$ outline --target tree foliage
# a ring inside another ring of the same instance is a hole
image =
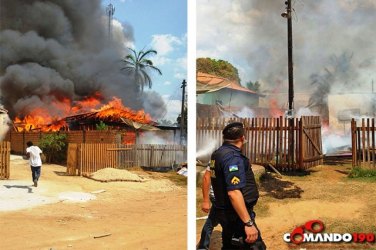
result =
[[[149,89],[152,87],[152,81],[148,71],[154,71],[161,75],[163,74],[160,69],[154,66],[153,62],[149,59],[147,57],[154,54],[155,56],[157,53],[157,51],[151,49],[149,50],[136,52],[136,50],[129,48],[132,53],[126,56],[122,61],[125,65],[121,70],[123,70],[128,73],[132,77],[139,89],[143,92],[145,85],[148,85]]]
[[[239,74],[237,68],[236,68],[230,63],[226,61],[222,60],[218,60],[210,58],[198,58],[196,61],[197,72],[199,72],[206,73],[225,78],[230,80],[234,80],[240,82]]]
[[[259,82],[257,81],[254,82],[250,81],[246,83],[246,87],[250,90],[254,91],[255,92],[259,92],[260,90],[260,86],[261,86]]]
[[[108,126],[102,121],[101,120],[99,124],[96,124],[96,130],[107,130],[108,128]]]
[[[46,156],[46,161],[50,163],[61,163],[66,161],[67,147],[67,136],[64,134],[46,134],[44,135],[43,135],[40,141],[39,145],[43,152]]]
[[[173,126],[174,124],[174,122],[170,120],[166,119],[160,119],[162,120],[158,120],[158,124],[164,126]]]

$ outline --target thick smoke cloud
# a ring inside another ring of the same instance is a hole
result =
[[[43,1],[31,0],[27,1],[17,0],[0,0],[0,88],[1,102],[8,111],[11,118],[27,115],[32,109],[40,107],[48,110],[52,116],[59,116],[52,103],[63,102],[67,99],[72,102],[77,101],[98,92],[102,93],[105,103],[114,96],[120,97],[125,105],[134,109],[144,109],[144,101],[136,86],[124,72],[120,70],[122,66],[120,60],[128,53],[124,47],[133,40],[133,29],[128,25],[121,25],[117,22],[113,28],[113,40],[109,39],[106,23],[107,21],[99,0],[55,0]],[[152,110],[165,109],[162,99],[159,95],[152,96],[160,100]]]
[[[219,0],[198,0],[197,17],[200,24],[197,28],[197,57],[212,57],[227,60],[239,68],[243,85],[248,81],[260,81],[263,85],[263,89],[283,91],[287,92],[287,22],[280,14],[285,11],[284,1],[237,0],[233,1]],[[343,53],[353,54],[351,62],[357,72],[357,77],[352,77],[353,82],[356,86],[356,91],[369,86],[376,68],[376,62],[375,57],[376,43],[372,41],[376,34],[374,27],[376,20],[376,1],[368,0],[357,1],[353,0],[297,0],[292,2],[294,10],[293,17],[293,45],[295,90],[299,92],[313,91],[316,87],[311,84],[310,75],[315,74],[323,74],[334,56],[340,58]]]

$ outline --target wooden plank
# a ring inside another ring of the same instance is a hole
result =
[[[306,158],[302,161],[305,162],[311,162],[316,161],[323,158],[325,156],[321,155],[318,155],[320,156],[315,156],[308,158]]]
[[[373,168],[375,168],[376,161],[375,156],[375,118],[372,118],[372,129],[371,127],[372,131],[372,156]]]
[[[370,160],[371,162],[370,158],[371,154],[370,149],[370,120],[368,117],[367,119],[366,135],[367,139],[366,137],[367,147],[367,165],[370,166]]]
[[[355,118],[352,118],[351,123],[351,133],[352,149],[352,167],[354,168],[356,164],[356,156],[357,158],[356,149],[356,123],[354,119]]]
[[[303,124],[302,117],[299,122],[299,167],[303,169],[304,169],[304,155],[303,138]]]
[[[311,143],[311,144],[316,151],[320,154],[322,154],[322,151],[321,153],[320,149],[316,144],[314,138],[311,137],[307,131],[303,128],[303,131],[304,133]]]
[[[10,177],[10,157],[11,145],[9,141],[7,142],[6,142],[7,158],[7,162],[6,164],[7,168],[6,175],[6,179],[9,179]]]
[[[69,143],[68,145],[67,156],[67,171],[66,171],[68,175],[76,175],[77,163],[78,165],[77,158],[77,148],[78,150],[77,144],[73,143]]]
[[[358,153],[357,157],[358,161],[357,162],[357,166],[360,166],[361,164],[361,142],[360,135],[361,137],[360,132],[360,128],[357,127],[356,129],[357,133],[357,155]]]
[[[362,163],[364,166],[365,162],[365,120],[366,119],[362,118],[362,129],[361,127],[362,131]]]

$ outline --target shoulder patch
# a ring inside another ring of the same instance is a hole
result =
[[[210,169],[210,174],[211,178],[216,178],[215,171],[215,160],[211,160],[209,165]]]
[[[215,168],[215,160],[210,160],[209,166],[211,170],[214,170]]]
[[[230,166],[229,167],[229,172],[233,172],[238,171],[238,166],[236,165],[232,165]]]
[[[240,179],[236,176],[234,176],[231,180],[231,184],[236,185],[240,183]]]

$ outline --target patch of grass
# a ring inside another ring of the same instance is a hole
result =
[[[181,175],[176,173],[175,171],[170,171],[172,172],[163,173],[164,176],[168,179],[175,183],[177,186],[186,187],[187,185],[187,177]]]
[[[270,211],[269,210],[269,205],[266,203],[268,203],[265,199],[261,198],[260,197],[255,207],[254,206],[254,210],[258,219],[260,217],[265,217],[269,215]]]
[[[372,181],[376,181],[376,170],[374,169],[367,169],[359,167],[354,167],[350,172],[348,176],[350,178],[368,178],[374,180]]]
[[[376,232],[376,226],[372,224],[370,224],[368,220],[360,219],[349,221],[350,220],[335,221],[332,219],[324,219],[321,221],[323,221],[326,227],[325,231],[327,232],[346,233],[363,233]]]
[[[122,166],[118,167],[118,169],[124,169],[128,171],[136,171],[145,172],[140,166],[136,166],[128,167],[124,168],[126,167],[120,167]]]

